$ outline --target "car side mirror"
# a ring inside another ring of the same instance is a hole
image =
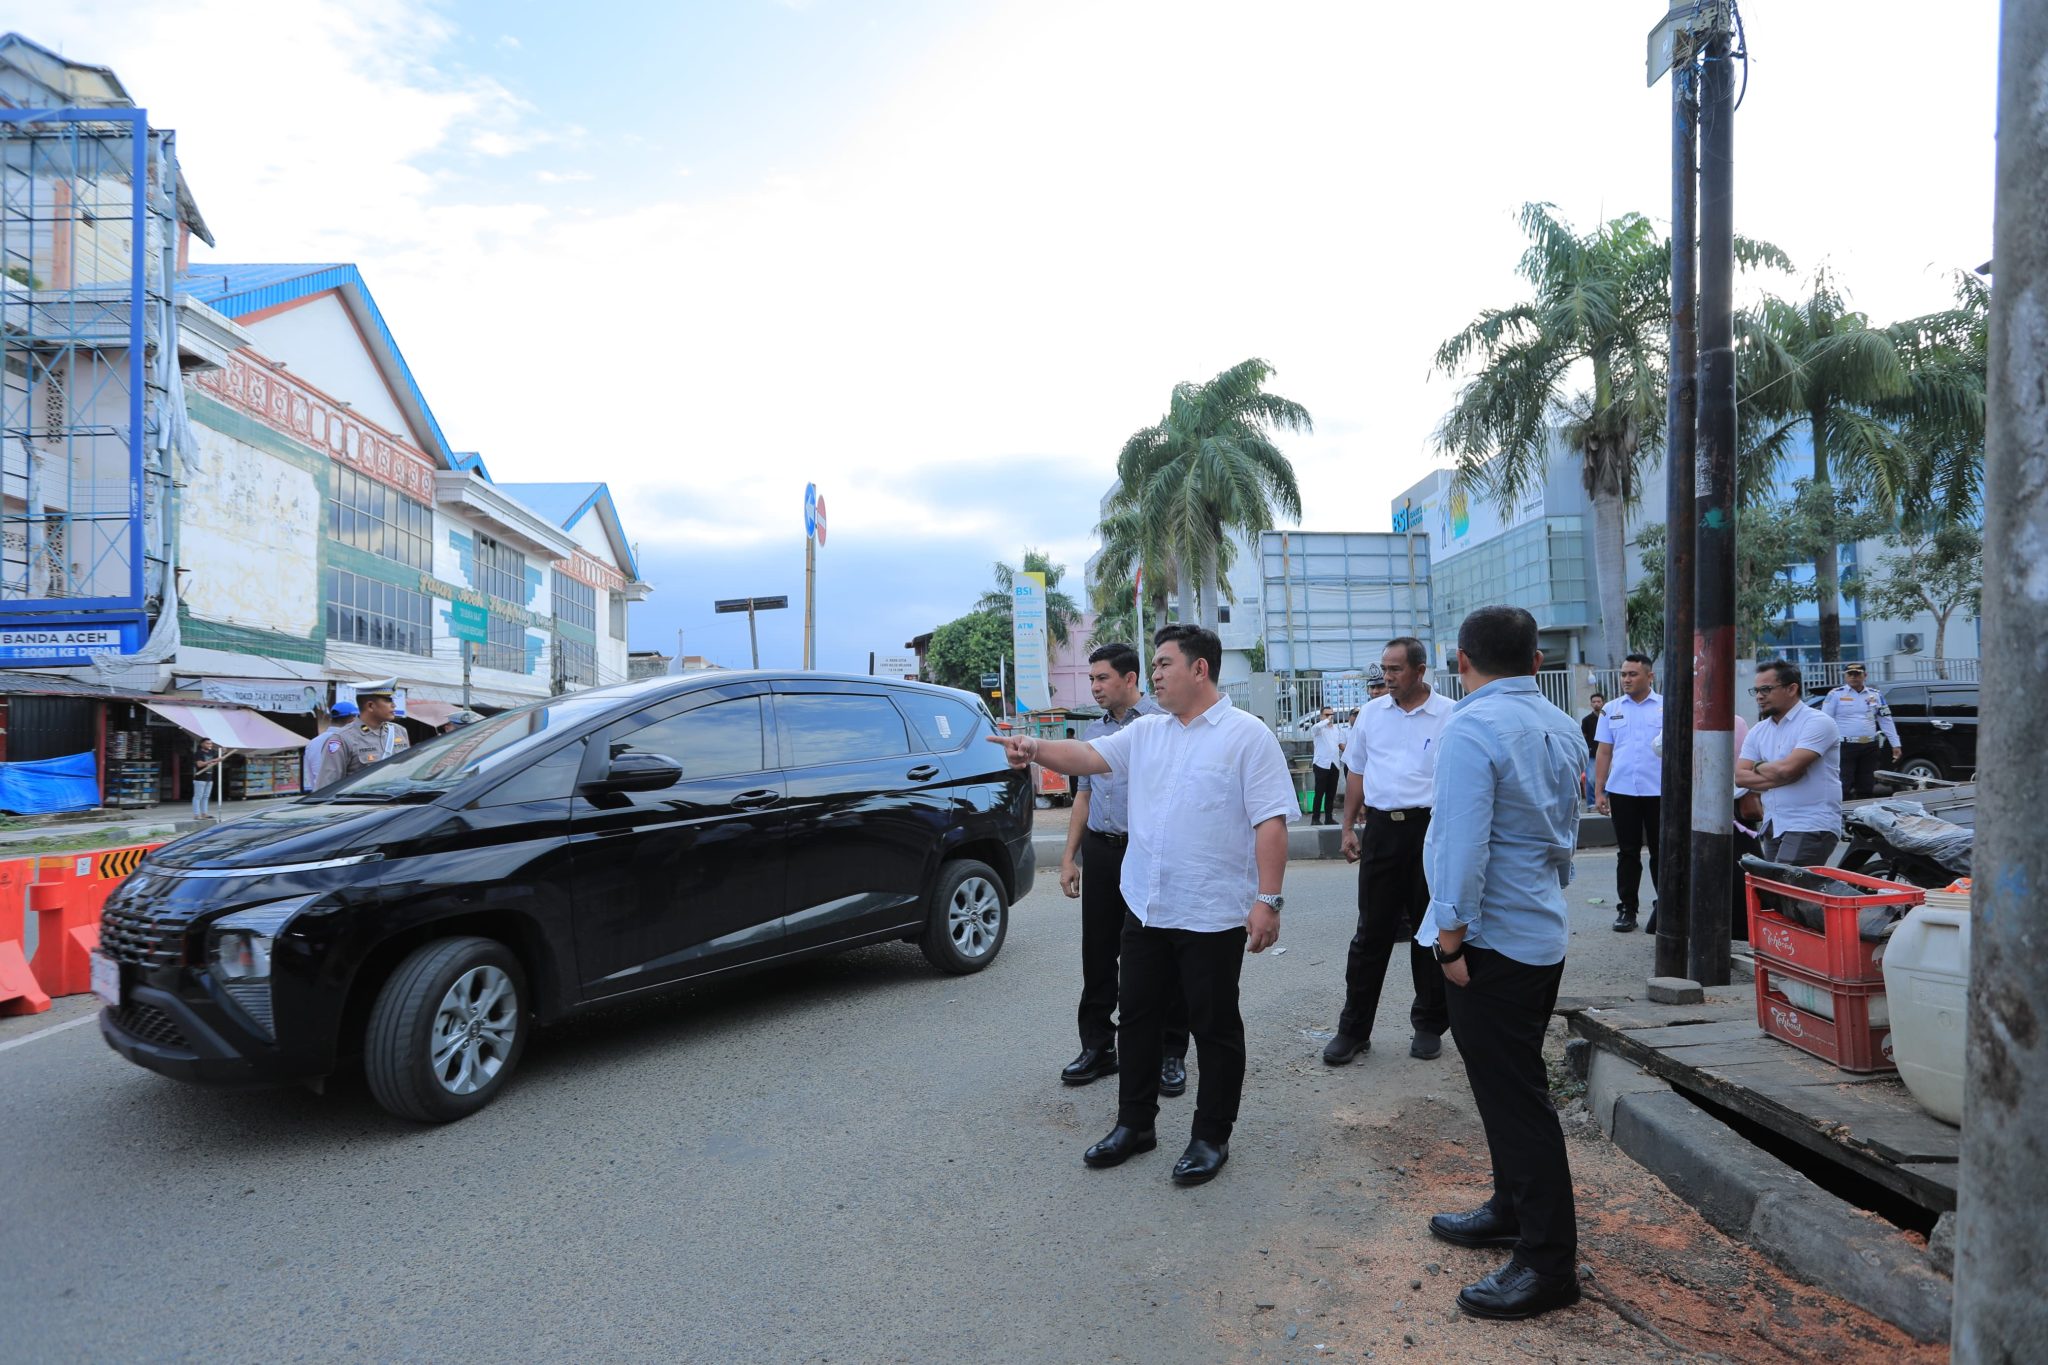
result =
[[[678,760],[661,754],[641,751],[629,751],[612,757],[607,774],[586,785],[589,789],[615,793],[651,792],[666,789],[681,781],[684,772]]]

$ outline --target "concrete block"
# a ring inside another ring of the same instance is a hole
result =
[[[1589,812],[1581,815],[1578,838],[1579,849],[1598,848],[1612,848],[1618,844],[1613,830],[1611,817]]]
[[[1572,1038],[1565,1043],[1565,1060],[1570,1074],[1582,1083],[1588,1079],[1594,1047],[1588,1038]]]
[[[1586,1102],[1604,1132],[1613,1133],[1616,1101],[1623,1096],[1642,1093],[1670,1092],[1670,1086],[1661,1079],[1647,1074],[1616,1054],[1595,1047],[1588,1070]]]
[[[1612,1135],[1616,1145],[1649,1170],[1723,1232],[1739,1237],[1746,1235],[1760,1201],[1767,1195],[1811,1186],[1806,1179],[1667,1087],[1661,1093],[1641,1092],[1621,1096],[1615,1105]]]
[[[1952,1314],[1952,1285],[1928,1266],[1924,1255],[1881,1219],[1863,1213],[1809,1183],[1808,1190],[1771,1193],[1758,1202],[1747,1239],[1792,1274],[1820,1286],[1897,1325],[1922,1342],[1947,1342]]]
[[[1704,991],[1700,984],[1689,979],[1659,976],[1650,978],[1647,982],[1647,993],[1650,1003],[1668,1005],[1690,1005],[1704,1003]]]

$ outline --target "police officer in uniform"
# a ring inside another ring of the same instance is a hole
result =
[[[324,788],[361,769],[386,758],[404,745],[395,743],[392,730],[404,733],[395,720],[395,677],[357,685],[356,698],[359,714],[356,722],[330,732],[322,749],[318,778]]]
[[[1875,795],[1875,778],[1881,756],[1880,739],[1888,742],[1893,763],[1902,759],[1902,746],[1894,720],[1880,692],[1866,685],[1866,668],[1853,663],[1844,670],[1846,684],[1829,692],[1819,709],[1837,724],[1842,738],[1840,757],[1840,780],[1843,800]]]

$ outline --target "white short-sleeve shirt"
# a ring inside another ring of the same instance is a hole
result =
[[[1344,755],[1346,768],[1361,774],[1364,805],[1378,810],[1400,810],[1433,806],[1436,768],[1436,745],[1456,703],[1432,689],[1420,706],[1409,712],[1398,706],[1391,694],[1372,700],[1362,708]]]
[[[1263,722],[1222,698],[1187,724],[1171,714],[1145,716],[1113,734],[1088,740],[1113,771],[1128,778],[1129,840],[1122,867],[1121,890],[1131,912],[1147,927],[1219,932],[1243,927],[1259,889],[1254,829],[1276,815],[1291,821],[1299,817],[1298,797],[1277,739]]]
[[[1613,748],[1605,789],[1610,794],[1647,797],[1661,794],[1661,758],[1656,749],[1656,740],[1663,728],[1663,697],[1654,690],[1640,703],[1623,694],[1606,704],[1595,727],[1595,743],[1609,743]]]
[[[1759,764],[1783,759],[1799,748],[1819,754],[1795,783],[1762,792],[1765,833],[1818,832],[1841,833],[1841,791],[1839,769],[1839,731],[1834,721],[1816,708],[1798,704],[1785,718],[1757,722],[1742,743],[1740,757]]]

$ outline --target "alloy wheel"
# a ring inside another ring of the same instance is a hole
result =
[[[1002,925],[1003,907],[1000,892],[987,878],[975,876],[964,879],[955,889],[948,907],[948,928],[954,946],[964,959],[978,959],[993,951],[997,944]]]
[[[470,1095],[490,1083],[507,1063],[518,1035],[519,1003],[510,977],[500,968],[487,964],[470,969],[453,982],[437,1008],[432,1030],[432,1066],[437,1081],[449,1094]]]

